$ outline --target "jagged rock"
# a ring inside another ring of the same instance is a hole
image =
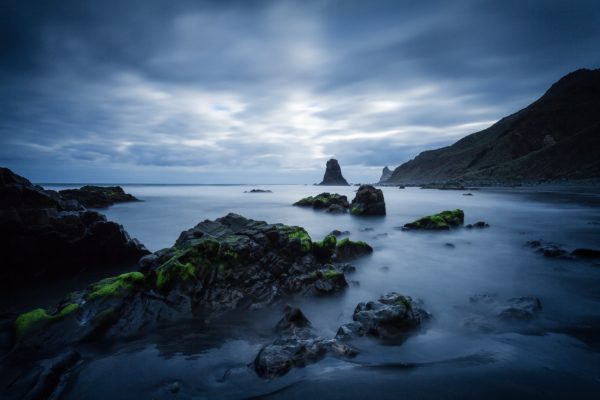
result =
[[[118,265],[134,264],[142,256],[149,253],[137,240],[131,239],[122,226],[107,220],[104,216],[93,211],[72,211],[83,209],[76,200],[65,200],[56,193],[31,184],[28,180],[3,167],[0,171],[0,260],[0,281],[2,285],[27,284],[34,279],[53,279],[69,275],[84,269],[90,270]]]
[[[328,295],[342,290],[348,286],[343,273],[329,264],[338,249],[336,238],[332,236],[321,242],[314,242],[303,228],[248,219],[236,214],[229,214],[214,221],[207,220],[182,233],[172,248],[161,250],[145,260],[145,271],[124,274],[97,282],[81,292],[70,295],[55,308],[39,309],[19,316],[15,323],[15,338],[20,345],[31,347],[43,342],[47,348],[59,347],[92,337],[117,338],[130,336],[159,325],[199,316],[214,317],[231,310],[261,308],[271,304],[285,295]]]
[[[361,216],[381,216],[386,215],[385,203],[383,193],[381,189],[377,189],[370,185],[361,185],[358,190],[355,197],[350,204],[350,210],[351,214]]]
[[[368,244],[364,242],[360,241],[352,241],[347,238],[345,238],[337,242],[334,255],[334,259],[339,262],[352,260],[362,256],[368,255],[373,252],[373,248]]]
[[[379,183],[385,183],[392,175],[392,170],[389,169],[388,166],[385,166],[382,171],[382,174],[379,180]]]
[[[349,204],[346,196],[340,195],[336,193],[331,194],[331,193],[324,192],[315,196],[309,196],[304,198],[293,204],[295,206],[306,207],[310,207],[332,213],[344,213],[349,209]]]
[[[319,185],[340,186],[348,186],[348,183],[342,175],[341,169],[337,160],[333,159],[328,160],[326,165],[326,169],[323,180]]]
[[[430,318],[430,314],[418,306],[410,297],[405,296],[392,292],[382,296],[378,301],[370,301],[366,303],[359,303],[356,308],[353,314],[353,322],[341,326],[337,333],[336,338],[341,340],[363,335],[374,336],[385,340],[394,339],[403,339],[421,325],[425,321]]]
[[[402,228],[402,230],[448,230],[452,227],[458,227],[464,223],[464,212],[458,208],[454,210],[448,210],[429,216],[427,216],[406,224]]]
[[[59,195],[64,199],[69,200],[76,200],[85,207],[90,208],[102,208],[110,206],[117,203],[141,201],[132,195],[127,193],[119,186],[104,187],[87,185],[82,187],[79,189],[67,189],[59,191]]]
[[[253,365],[258,375],[265,378],[272,378],[284,375],[295,367],[302,367],[320,361],[328,352],[333,355],[341,357],[354,357],[357,353],[355,349],[335,339],[325,339],[317,337],[312,331],[310,322],[299,309],[289,307],[284,311],[287,315],[276,325],[286,327],[278,330],[282,335],[271,343],[263,347],[255,358]],[[302,316],[300,324],[288,322],[290,315]]]
[[[489,228],[490,226],[490,225],[483,221],[478,221],[473,224],[468,224],[464,227],[467,229],[478,229]]]

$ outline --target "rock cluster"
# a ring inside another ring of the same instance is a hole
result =
[[[50,279],[72,274],[84,268],[88,269],[108,267],[112,265],[122,265],[133,264],[148,252],[136,239],[131,239],[122,226],[107,220],[104,216],[93,211],[86,211],[77,200],[64,198],[58,193],[32,184],[26,179],[5,168],[0,168],[0,257],[1,261],[0,282],[5,285],[28,282],[33,279]]]
[[[464,212],[460,209],[453,210],[447,210],[433,215],[427,216],[406,224],[401,228],[404,230],[448,230],[460,226],[464,223]]]
[[[347,197],[336,193],[332,193],[325,192],[314,196],[309,196],[304,198],[293,204],[294,206],[307,207],[311,207],[318,210],[323,210],[329,213],[343,213],[347,212],[349,205]]]

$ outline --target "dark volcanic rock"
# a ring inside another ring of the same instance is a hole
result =
[[[364,242],[360,241],[353,241],[347,238],[345,238],[337,242],[334,255],[334,259],[339,262],[348,261],[367,255],[371,254],[373,252],[373,248],[368,244]]]
[[[536,251],[542,254],[546,257],[551,258],[569,258],[569,253],[557,244],[549,242],[545,242],[536,240],[526,242],[526,245],[536,249]]]
[[[332,267],[329,258],[333,258],[331,241],[336,244],[334,236],[329,237],[320,242],[314,242],[303,228],[250,220],[233,213],[213,221],[207,220],[182,233],[173,247],[156,252],[154,258],[145,260],[145,272],[132,272],[103,280],[78,293],[71,295],[55,308],[39,309],[19,316],[15,323],[15,336],[21,345],[34,346],[44,341],[46,348],[59,347],[92,337],[114,338],[131,336],[143,330],[180,320],[198,317],[216,317],[230,310],[262,308],[289,294],[320,295],[335,293],[347,287],[344,274]]]
[[[419,184],[430,182],[460,181],[472,184],[511,184],[524,182],[535,183],[542,181],[552,181],[600,178],[600,137],[598,133],[600,125],[600,70],[580,69],[565,76],[557,82],[539,99],[524,109],[502,119],[487,129],[467,136],[450,146],[420,153],[417,157],[395,169],[387,184]]]
[[[280,332],[281,336],[271,343],[263,347],[255,358],[253,365],[258,375],[265,378],[272,378],[286,374],[294,367],[302,367],[319,361],[328,353],[340,357],[354,357],[357,353],[355,349],[335,339],[325,339],[317,337],[312,331],[310,323],[300,309],[288,307],[285,311],[286,315],[278,324],[276,330]],[[301,323],[292,322],[288,320],[294,316],[299,316]]]
[[[69,275],[84,269],[102,268],[118,265],[134,264],[137,260],[148,252],[141,244],[127,234],[120,225],[106,220],[104,216],[93,211],[71,211],[81,208],[76,200],[65,200],[56,193],[33,185],[26,179],[14,174],[10,170],[2,168],[0,173],[0,282],[4,285],[27,283],[33,279],[52,279]]]
[[[458,227],[464,223],[464,212],[458,208],[454,210],[448,210],[429,216],[424,217],[410,223],[405,224],[402,228],[404,230],[448,230],[453,227]]]
[[[351,214],[361,216],[382,216],[386,215],[386,211],[384,198],[382,190],[374,188],[373,186],[367,185],[361,185],[358,190],[355,197],[350,205],[350,210]]]
[[[272,191],[270,190],[257,189],[253,189],[249,191],[244,191],[244,193],[272,193]]]
[[[473,224],[469,224],[464,227],[467,229],[478,229],[489,228],[490,226],[490,225],[483,221],[478,221]]]
[[[385,183],[392,175],[392,170],[389,169],[388,166],[385,166],[382,171],[382,174],[380,178],[379,183]]]
[[[331,193],[324,192],[315,196],[309,196],[304,198],[293,204],[295,206],[306,207],[310,207],[332,213],[343,213],[347,212],[349,205],[347,197],[336,193],[331,194]]]
[[[87,185],[89,186],[84,186],[79,189],[68,189],[59,191],[60,196],[64,199],[71,200],[76,200],[84,206],[88,208],[101,208],[110,206],[116,203],[139,201],[139,200],[130,194],[124,192],[124,191],[120,186],[104,187]]]
[[[338,331],[336,339],[345,339],[365,335],[377,337],[381,339],[391,340],[403,339],[422,324],[426,320],[430,318],[430,314],[421,308],[409,297],[394,292],[383,295],[378,301],[370,301],[366,303],[359,303],[356,308],[353,314],[353,322],[343,325]]]
[[[577,248],[571,252],[571,255],[578,258],[599,258],[600,256],[600,250],[591,249],[583,248]]]
[[[342,175],[341,169],[337,160],[333,159],[328,160],[326,165],[326,169],[323,180],[319,185],[344,186],[348,186],[348,183]]]
[[[515,298],[508,299],[505,305],[501,307],[498,313],[499,318],[506,321],[517,321],[530,320],[537,316],[538,313],[542,310],[542,306],[540,300],[534,297],[521,297]]]

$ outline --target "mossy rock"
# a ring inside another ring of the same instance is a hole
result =
[[[94,284],[90,285],[90,293],[86,296],[89,301],[100,298],[116,296],[124,296],[130,294],[132,290],[139,288],[144,285],[145,278],[143,274],[139,272],[132,272],[126,273],[117,276],[104,279]]]
[[[373,253],[373,248],[368,244],[364,242],[360,241],[353,241],[348,238],[345,238],[337,242],[335,253],[335,261],[347,261],[366,255]]]
[[[456,209],[454,210],[447,210],[433,215],[427,216],[406,224],[403,226],[403,230],[448,230],[453,227],[458,227],[464,223],[464,212],[460,209]]]
[[[73,303],[65,306],[58,312],[55,314],[50,314],[44,309],[39,308],[23,314],[16,318],[14,324],[15,336],[19,339],[23,337],[27,333],[32,330],[41,328],[49,323],[56,322],[74,313],[79,310],[80,306]]]
[[[296,226],[284,226],[284,231],[287,235],[287,239],[291,242],[298,242],[301,253],[304,254],[310,252],[313,244],[311,239],[309,235],[306,230],[300,227]]]
[[[346,210],[349,206],[349,204],[346,196],[335,193],[329,193],[325,192],[314,196],[309,196],[304,198],[293,204],[295,206],[312,207],[316,209],[327,209],[333,205],[339,206]]]
[[[313,242],[313,253],[316,258],[320,260],[329,260],[334,255],[336,248],[337,243],[337,239],[334,235],[330,234],[320,241]]]

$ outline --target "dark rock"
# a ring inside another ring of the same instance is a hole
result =
[[[2,285],[29,284],[35,279],[55,279],[74,274],[84,269],[90,270],[120,265],[134,264],[137,260],[148,252],[137,240],[131,239],[122,226],[108,220],[102,215],[94,211],[71,211],[80,208],[76,200],[66,201],[56,193],[33,185],[26,179],[14,174],[10,170],[3,168],[0,172],[0,253],[0,281]]]
[[[421,186],[421,189],[428,189],[449,190],[465,190],[465,188],[463,184],[459,182],[454,182],[451,181],[447,182],[438,182],[426,184]]]
[[[398,185],[398,188],[400,189],[404,189],[407,187],[404,185]]]
[[[244,193],[272,193],[272,191],[270,190],[257,189],[253,189],[249,191],[244,191]]]
[[[140,201],[140,200],[125,192],[120,186],[104,187],[87,185],[89,186],[84,186],[79,189],[68,189],[59,191],[59,195],[66,200],[75,200],[82,204],[84,207],[91,208],[102,208],[110,206],[117,203]]]
[[[335,236],[337,238],[344,236],[348,236],[351,234],[350,231],[341,231],[336,229],[336,230],[331,231],[330,234],[331,235]]]
[[[452,243],[445,243],[444,246],[448,248],[455,248],[456,246]]]
[[[526,242],[526,245],[536,249],[536,251],[542,254],[546,257],[551,258],[570,258],[569,253],[563,249],[557,244],[549,242],[545,242],[536,240]]]
[[[323,180],[319,185],[342,186],[348,186],[348,183],[342,175],[341,169],[337,160],[333,159],[328,160],[326,165],[326,169]]]
[[[356,272],[356,267],[352,265],[347,263],[342,263],[344,264],[339,264],[337,268],[341,271],[345,273],[351,273]]]
[[[73,350],[70,350],[50,360],[49,365],[44,368],[44,370],[33,387],[24,398],[26,400],[30,400],[49,399],[59,384],[61,379],[65,373],[77,363],[81,358],[80,354]]]
[[[430,318],[430,314],[421,308],[409,297],[393,292],[383,296],[377,301],[370,301],[366,303],[359,303],[356,308],[353,314],[354,322],[341,326],[336,336],[337,339],[345,339],[357,336],[374,336],[386,340],[391,340],[404,339],[425,321]]]
[[[537,316],[542,309],[541,303],[539,299],[534,297],[521,297],[517,298],[512,298],[507,301],[506,305],[502,306],[501,310],[497,314],[500,319],[507,321],[523,321],[530,320]]]
[[[182,233],[173,247],[155,253],[156,258],[148,258],[146,271],[128,273],[103,280],[67,298],[55,309],[39,309],[19,316],[15,323],[16,339],[21,346],[30,347],[44,343],[45,348],[54,348],[92,338],[114,339],[131,336],[163,324],[198,316],[217,317],[230,310],[263,308],[286,295],[328,295],[342,290],[348,286],[342,271],[335,269],[327,258],[335,257],[329,242],[334,241],[336,253],[338,249],[336,238],[332,236],[323,241],[323,247],[328,249],[322,261],[314,256],[316,246],[303,228],[247,219],[233,213],[213,221],[207,220]]]
[[[585,248],[577,248],[571,252],[571,255],[577,258],[599,258],[600,256],[600,250],[591,249]]]
[[[276,324],[275,330],[279,332],[301,328],[305,328],[311,326],[310,322],[299,308],[295,308],[288,305],[284,310],[284,315],[280,321]]]
[[[303,317],[301,326],[294,325],[287,329],[279,330],[283,334],[273,342],[263,347],[255,358],[253,365],[255,370],[259,376],[266,378],[272,378],[284,375],[290,371],[293,367],[302,367],[319,361],[328,353],[340,357],[352,357],[357,354],[356,350],[345,344],[335,339],[323,339],[318,337],[312,332],[310,323],[300,309],[292,309],[297,314]],[[291,310],[287,309],[286,315]]]
[[[169,391],[174,394],[179,392],[181,388],[181,386],[179,382],[173,382],[169,387]]]
[[[345,261],[349,261],[363,256],[371,254],[373,252],[373,248],[365,242],[359,241],[352,241],[347,238],[345,238],[337,242],[337,243],[334,255],[334,259],[339,262]]]
[[[469,224],[464,227],[467,229],[478,229],[489,228],[490,226],[490,225],[483,221],[478,221],[473,224]]]
[[[349,204],[346,196],[324,192],[316,196],[309,196],[304,198],[293,204],[295,206],[310,207],[332,213],[345,213],[349,207]]]
[[[361,216],[381,216],[386,215],[386,211],[383,193],[382,190],[374,188],[373,186],[367,185],[361,185],[358,190],[355,197],[350,204],[350,210],[351,214]]]
[[[384,183],[390,178],[392,174],[392,170],[391,170],[386,166],[385,166],[382,171],[382,174],[380,178],[379,183]]]
[[[448,210],[429,216],[424,217],[410,223],[405,224],[402,229],[405,230],[448,230],[453,227],[458,227],[464,223],[464,212],[458,208],[454,210]]]
[[[471,193],[463,193],[463,196],[473,196],[473,194]]]
[[[362,227],[364,228],[360,228],[359,231],[362,232],[367,232],[375,230],[373,229],[375,228],[367,227]]]

